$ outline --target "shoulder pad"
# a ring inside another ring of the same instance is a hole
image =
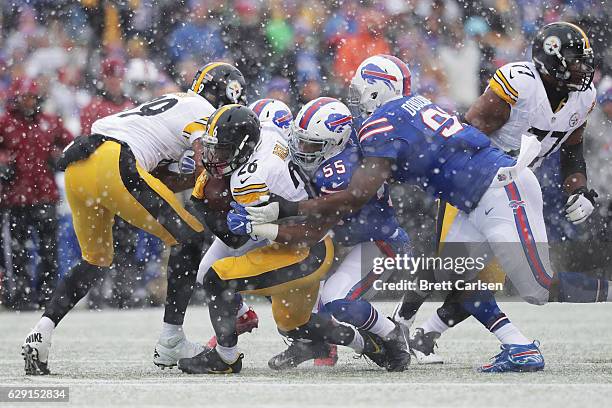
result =
[[[529,97],[534,89],[536,83],[536,79],[535,75],[539,75],[526,63],[517,62],[504,65],[497,70],[489,82],[489,86],[498,96],[511,105],[515,105],[521,99],[525,99]]]

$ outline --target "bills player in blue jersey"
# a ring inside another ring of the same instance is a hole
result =
[[[406,336],[402,328],[378,311],[368,300],[376,292],[372,285],[376,281],[385,281],[392,271],[381,272],[371,270],[372,258],[377,257],[389,257],[411,253],[411,245],[407,233],[400,227],[390,200],[388,184],[384,184],[375,195],[356,213],[343,218],[340,222],[334,218],[330,221],[308,219],[296,224],[278,226],[278,230],[274,235],[277,242],[292,245],[300,244],[305,236],[317,235],[321,231],[331,229],[338,261],[333,272],[322,285],[318,312],[329,314],[338,321],[349,324],[356,329],[350,342],[345,343],[359,353],[363,353],[364,344],[373,343],[372,336],[382,339],[386,357],[385,367],[390,371],[401,371],[409,364],[410,358]],[[299,112],[292,126],[289,138],[290,153],[293,161],[311,179],[316,195],[322,196],[339,193],[350,184],[352,175],[361,163],[362,157],[352,125],[352,117],[348,108],[337,99],[322,97],[307,103]],[[269,366],[275,369],[290,368],[317,355],[317,344],[294,342],[287,349],[270,359]],[[262,235],[257,229],[249,231],[248,222],[238,209],[228,215],[228,224],[234,233]],[[369,259],[364,265],[361,259]]]
[[[347,189],[336,194],[298,203],[287,202],[273,197],[267,207],[247,207],[252,223],[264,223],[289,216],[315,214],[325,217],[343,217],[359,210],[387,180],[416,185],[459,209],[456,219],[444,238],[446,243],[464,243],[472,254],[488,254],[496,257],[522,298],[531,303],[543,304],[550,300],[572,302],[590,302],[610,299],[607,281],[593,279],[574,273],[553,274],[548,255],[547,239],[542,212],[542,198],[539,183],[528,166],[538,153],[540,146],[536,138],[524,137],[517,160],[490,145],[490,139],[475,128],[462,122],[422,96],[411,94],[409,68],[395,57],[381,55],[368,58],[357,70],[351,85],[351,97],[366,118],[358,135],[364,157],[361,168],[357,169]],[[491,363],[480,368],[485,372],[516,371],[533,371],[542,369],[545,365],[536,341],[529,344],[502,344],[502,350]],[[486,326],[501,313],[489,291],[475,291],[460,300],[463,307]],[[501,316],[505,323],[509,323],[507,316]]]

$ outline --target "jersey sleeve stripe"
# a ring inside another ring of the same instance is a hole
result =
[[[261,197],[269,194],[269,190],[266,189],[265,191],[247,193],[249,194],[239,195],[234,197],[235,201],[242,205],[252,204],[253,203],[261,199]]]
[[[503,85],[494,77],[492,77],[489,83],[490,88],[502,99],[506,102],[511,105],[515,105],[516,101],[513,96],[506,92],[504,89]]]
[[[363,125],[360,130],[359,132],[359,136],[360,135],[368,128],[372,126],[380,123],[384,123],[388,122],[387,119],[388,118],[383,117],[378,119],[377,119]]]
[[[395,128],[391,125],[387,125],[389,126],[380,127],[373,129],[370,130],[364,134],[360,136],[359,140],[362,142],[370,137],[383,132],[389,131],[394,129]]]
[[[503,85],[505,85],[506,88],[508,92],[517,98],[518,98],[519,94],[510,84],[508,80],[505,77],[500,69],[498,69],[495,74],[495,76],[499,77],[497,78],[502,81]]]
[[[266,184],[264,183],[259,183],[257,184],[252,184],[245,186],[232,189],[233,193],[238,193],[249,192],[255,190],[262,189],[266,189],[268,188]]]

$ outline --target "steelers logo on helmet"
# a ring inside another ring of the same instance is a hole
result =
[[[549,55],[555,55],[561,51],[561,40],[556,36],[548,36],[544,41],[543,48],[544,46],[544,51]]]
[[[240,166],[247,162],[260,139],[260,123],[258,117],[251,109],[239,104],[228,104],[216,110],[210,117],[207,132],[202,138],[202,159],[203,165],[212,176],[221,177],[229,175]]]
[[[234,103],[245,104],[245,95],[244,97],[245,82],[244,77],[240,71],[232,65],[224,62],[214,62],[206,65],[197,72],[190,88],[191,91],[199,95],[211,103],[215,108],[219,108],[225,105]]]
[[[234,103],[238,103],[243,91],[242,85],[236,80],[230,80],[226,88],[226,95],[228,99]]]

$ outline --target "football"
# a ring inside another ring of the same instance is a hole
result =
[[[231,208],[230,205],[232,198],[230,188],[230,176],[219,178],[210,176],[204,188],[204,193],[205,201],[212,210],[228,212]]]

